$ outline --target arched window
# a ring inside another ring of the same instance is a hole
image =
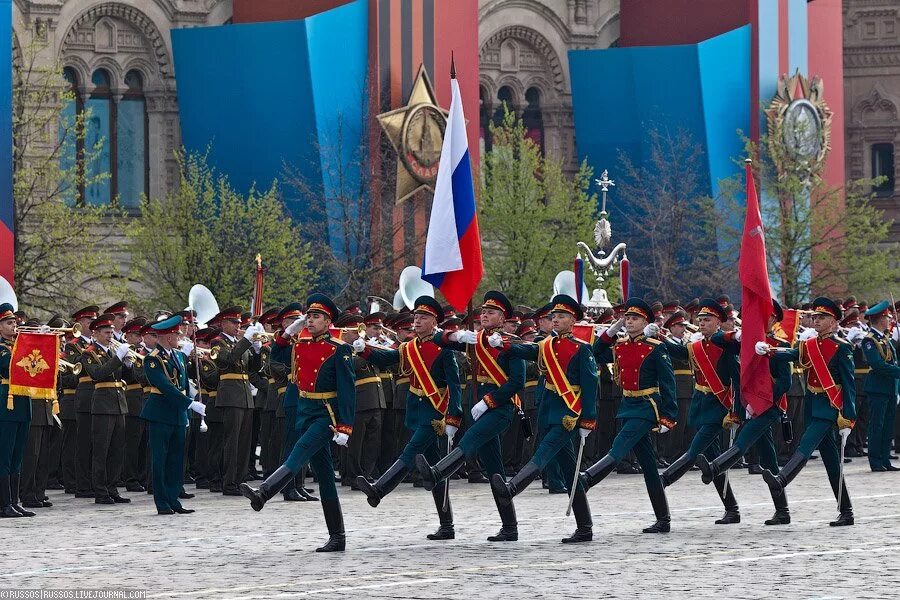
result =
[[[543,142],[544,136],[544,132],[542,114],[540,102],[540,92],[536,87],[531,87],[526,91],[525,98],[527,105],[523,112],[522,118],[526,131],[526,136],[530,138],[540,149],[543,154],[544,148]]]
[[[494,124],[497,125],[502,123],[506,112],[515,112],[515,107],[513,93],[512,89],[508,86],[503,86],[498,90],[497,97],[498,102],[497,107],[494,112],[493,119]]]
[[[482,150],[490,150],[491,145],[490,140],[490,97],[485,87],[481,86],[479,89],[480,99],[480,112],[479,116],[480,128],[480,138]]]
[[[67,102],[61,107],[58,132],[58,138],[60,145],[60,169],[67,172],[76,169],[80,169],[80,163],[83,157],[83,139],[76,134],[76,123],[77,117],[84,109],[82,99],[79,93],[79,82],[77,73],[71,66],[63,69],[63,76],[69,88]],[[78,205],[83,197],[83,188],[73,186],[69,189],[61,190],[61,194],[65,202],[71,206]],[[81,178],[71,177],[66,180],[73,181]]]
[[[148,193],[148,140],[147,131],[148,127],[142,76],[138,71],[132,70],[127,73],[124,80],[126,89],[117,107],[116,137],[117,141],[116,177],[115,186],[121,207],[128,209],[138,208],[141,196]]]
[[[92,76],[93,89],[85,104],[85,108],[89,114],[85,124],[85,146],[92,160],[85,167],[85,177],[88,183],[84,192],[84,205],[109,205],[113,197],[112,178],[105,175],[113,175],[111,157],[115,155],[115,140],[111,134],[114,130],[115,114],[115,106],[112,100],[111,75],[104,69],[97,69]]]

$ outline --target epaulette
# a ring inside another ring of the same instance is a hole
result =
[[[350,345],[338,338],[334,337],[330,337],[326,339],[326,341],[331,342],[335,345],[337,346],[346,345]]]
[[[154,349],[151,353],[146,356],[150,357],[153,357],[158,356],[158,348],[156,349]]]
[[[659,345],[663,343],[663,341],[656,338],[652,338],[646,337],[641,341],[644,341],[652,345]]]

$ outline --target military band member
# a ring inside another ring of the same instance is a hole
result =
[[[59,373],[60,390],[59,403],[59,417],[62,424],[62,435],[60,455],[60,478],[65,494],[74,494],[76,490],[76,440],[77,426],[75,406],[75,394],[79,376],[67,368]],[[78,356],[80,352],[74,344],[79,338],[69,337],[64,343],[61,358],[73,364],[79,362]],[[68,323],[61,323],[60,327],[67,327]]]
[[[734,353],[727,351],[712,341],[713,336],[720,331],[722,323],[728,319],[727,311],[714,299],[702,299],[699,304],[698,318],[699,334],[686,345],[666,342],[667,350],[670,356],[689,360],[695,379],[695,388],[689,414],[689,424],[698,430],[686,452],[673,462],[662,474],[663,484],[667,487],[675,483],[694,466],[698,456],[705,451],[717,456],[721,452],[720,439],[722,430],[739,427],[742,414],[740,403],[735,398],[734,390],[739,389],[736,379],[738,358]],[[727,477],[722,473],[713,481],[725,508],[725,515],[715,524],[731,524],[740,522],[739,508]]]
[[[205,405],[205,421],[207,425],[207,442],[206,469],[205,483],[198,487],[207,487],[211,493],[222,493],[222,479],[224,470],[223,459],[224,426],[222,414],[216,405],[216,400],[219,381],[218,369],[214,360],[207,353],[199,357],[200,363],[200,388],[202,389],[201,400]],[[218,336],[219,330],[211,326],[197,332],[197,345],[202,349],[210,349],[212,340]]]
[[[694,375],[689,360],[676,357],[670,353],[676,382],[676,397],[679,409],[677,422],[682,425],[666,434],[664,439],[660,441],[660,451],[668,463],[673,462],[686,451],[695,432],[688,422],[688,416],[694,389]],[[664,323],[664,329],[669,330],[669,337],[676,342],[686,346],[690,341],[688,327],[688,314],[684,311],[677,308]]]
[[[77,380],[75,395],[76,429],[75,454],[76,498],[95,498],[91,481],[92,457],[91,416],[91,405],[94,389],[93,379],[83,370]],[[90,324],[99,316],[99,307],[92,305],[81,309],[72,315],[73,321],[81,326],[81,333],[78,338],[66,346],[67,361],[75,363],[81,362],[82,354],[87,347],[92,344]]]
[[[145,475],[144,470],[145,457],[148,449],[148,436],[144,420],[140,416],[145,401],[143,379],[140,365],[135,364],[132,368],[123,372],[123,378],[126,384],[125,391],[128,413],[125,420],[125,434],[126,444],[124,474],[123,474],[126,490],[130,492],[145,492],[146,488],[141,483]],[[143,355],[143,343],[140,331],[147,324],[147,320],[141,316],[127,322],[122,329],[125,341],[139,354]]]
[[[58,426],[58,400],[31,397],[32,415],[28,437],[21,469],[20,484],[20,495],[21,505],[25,508],[44,508],[53,506],[51,501],[45,499],[46,486],[49,469],[49,453],[51,432]],[[36,319],[31,319],[26,322],[26,326],[33,327],[41,327],[42,323]]]
[[[122,301],[110,306],[103,311],[103,314],[111,315],[112,319],[111,323],[113,328],[112,339],[120,342],[124,342],[124,333],[123,329],[129,317],[128,306],[128,302]]]
[[[772,405],[759,415],[752,415],[748,406],[748,419],[740,429],[731,447],[710,462],[703,453],[698,458],[698,465],[702,473],[703,484],[708,484],[724,474],[733,466],[752,448],[756,448],[761,466],[773,473],[778,472],[778,463],[772,430],[774,425],[780,422],[787,409],[787,393],[792,384],[791,375],[792,370],[791,363],[780,361],[769,361],[769,368],[773,383]],[[786,495],[783,491],[779,494],[773,492],[772,497],[776,511],[772,518],[765,521],[765,525],[776,525],[789,524],[791,519]],[[774,347],[786,348],[790,346],[787,341],[776,336],[772,331],[775,324],[783,320],[783,311],[779,303],[773,300],[773,311],[768,320],[768,330],[766,343]],[[740,333],[731,333],[719,332],[712,337],[711,341],[736,356],[740,355]]]
[[[581,474],[579,480],[586,491],[607,477],[621,460],[633,449],[641,467],[656,519],[654,524],[644,529],[643,533],[668,533],[670,529],[670,515],[664,487],[656,466],[656,458],[651,436],[653,430],[664,434],[676,426],[677,406],[675,399],[675,383],[671,360],[662,341],[647,336],[649,324],[656,319],[650,306],[641,299],[629,299],[625,305],[624,316],[599,336],[593,348],[598,364],[615,363],[614,376],[622,389],[623,397],[616,417],[623,422],[608,454]],[[614,336],[624,326],[627,336],[620,341]]]
[[[513,356],[537,361],[543,376],[542,402],[547,404],[548,430],[530,461],[507,484],[499,474],[492,477],[491,484],[497,505],[512,504],[513,498],[525,489],[552,460],[558,461],[564,478],[572,481],[576,473],[576,455],[574,444],[579,437],[581,444],[596,427],[598,378],[596,364],[591,346],[573,336],[572,327],[585,316],[578,301],[566,295],[557,295],[552,299],[550,312],[555,334],[545,338],[539,343],[511,343],[498,334],[492,334],[488,341],[493,346],[500,345]],[[562,539],[563,544],[592,541],[592,520],[584,486],[578,485],[575,491],[572,506],[578,528],[570,537]]]
[[[353,342],[354,348],[366,361],[383,368],[399,364],[399,375],[410,378],[410,386],[406,401],[406,426],[412,433],[412,437],[398,458],[377,481],[371,482],[361,475],[356,483],[366,493],[370,506],[377,507],[383,498],[399,485],[415,465],[416,455],[423,455],[431,462],[438,463],[441,440],[445,435],[449,446],[459,427],[462,414],[461,393],[458,366],[452,349],[440,347],[433,341],[437,325],[444,320],[444,310],[433,297],[421,296],[415,300],[413,313],[415,337],[401,343],[397,350],[375,349],[360,340]],[[432,493],[439,518],[439,529],[426,537],[432,540],[454,539],[455,533],[451,506],[448,498],[445,504],[446,480],[433,487]]]
[[[286,485],[294,481],[302,466],[310,464],[316,473],[329,539],[317,552],[345,551],[345,530],[335,482],[331,448],[332,441],[341,446],[347,446],[351,434],[356,401],[351,346],[331,337],[328,329],[339,312],[333,301],[323,294],[312,294],[307,301],[307,316],[292,323],[274,342],[279,349],[291,352],[292,373],[299,395],[297,418],[298,439],[286,461],[255,490],[247,484],[241,484],[241,493],[250,500],[252,508],[257,511]],[[293,338],[305,325],[310,336],[293,341]]]
[[[280,446],[277,446],[276,417],[275,417],[279,396],[279,390],[283,384],[279,381],[280,377],[273,370],[270,354],[271,350],[271,343],[267,342],[263,346],[261,354],[261,374],[265,379],[266,392],[262,400],[260,412],[260,431],[259,435],[260,461],[263,471],[263,477],[267,477],[280,463]],[[275,333],[275,327],[273,320],[277,318],[281,310],[280,307],[267,310],[260,316],[259,321],[263,326],[266,333]],[[287,369],[282,369],[282,372],[286,379]]]
[[[133,362],[128,356],[129,346],[121,342],[114,351],[110,345],[113,337],[113,314],[107,313],[100,316],[91,323],[93,341],[81,355],[82,373],[87,375],[93,383],[93,392],[91,402],[91,446],[92,462],[91,477],[95,503],[100,504],[129,503],[130,499],[121,497],[116,486],[122,471],[125,455],[125,416],[128,411],[122,374],[124,370],[130,370]]]
[[[841,315],[841,308],[829,298],[819,297],[813,301],[813,332],[800,340],[795,349],[774,353],[769,359],[780,362],[795,361],[805,370],[807,385],[805,404],[806,427],[797,449],[777,475],[767,470],[762,474],[773,494],[780,493],[796,477],[814,451],[818,449],[827,472],[831,486],[836,498],[840,487],[839,516],[830,526],[854,525],[854,516],[846,483],[841,481],[842,467],[834,435],[835,427],[843,437],[848,435],[856,419],[854,369],[851,344],[836,335],[835,331]],[[757,352],[763,354],[771,351],[771,346],[761,342],[757,344]]]
[[[151,325],[158,336],[158,346],[144,358],[144,370],[150,391],[140,417],[148,422],[149,442],[152,458],[153,497],[159,515],[188,514],[195,511],[183,507],[179,499],[182,488],[186,428],[188,424],[188,409],[202,415],[205,409],[203,403],[190,399],[191,392],[188,380],[188,362],[186,356],[176,348],[180,335],[181,317],[177,315]]]
[[[216,406],[221,412],[223,420],[223,458],[224,468],[222,492],[225,496],[240,496],[239,486],[244,480],[250,459],[251,447],[251,435],[254,401],[249,381],[249,373],[258,363],[258,356],[262,343],[253,341],[253,336],[258,332],[256,326],[249,326],[240,338],[241,309],[235,306],[224,309],[216,316],[222,330],[212,344],[212,348],[217,354],[215,360],[218,370],[219,382],[216,399]]]
[[[475,421],[448,455],[432,466],[424,454],[416,455],[416,466],[422,477],[425,488],[430,491],[458,470],[467,458],[473,458],[477,455],[482,466],[489,476],[499,475],[505,481],[505,472],[501,454],[500,437],[516,418],[520,405],[518,395],[525,382],[525,361],[488,344],[487,339],[492,334],[501,331],[504,321],[513,315],[513,307],[505,295],[497,291],[490,291],[485,294],[481,310],[481,332],[461,331],[448,334],[441,332],[435,334],[434,341],[439,346],[465,352],[468,344],[475,344],[475,379],[478,384],[477,393],[480,400],[470,411]],[[491,542],[516,541],[518,537],[516,513],[512,504],[504,505],[496,504],[503,524],[498,534],[487,538]]]
[[[894,437],[894,425],[898,397],[900,374],[896,349],[892,343],[888,333],[890,322],[890,302],[882,301],[866,311],[865,316],[869,322],[869,331],[861,343],[870,371],[866,377],[864,387],[868,400],[870,411],[868,430],[868,442],[869,464],[872,472],[900,471],[900,468],[893,466],[890,462],[891,445]]]
[[[35,516],[34,512],[26,510],[19,505],[19,490],[21,467],[32,416],[32,403],[28,397],[17,395],[9,396],[10,364],[14,344],[17,320],[11,304],[3,302],[0,306],[0,517],[9,518]]]

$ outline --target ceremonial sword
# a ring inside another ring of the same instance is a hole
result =
[[[585,442],[585,438],[581,436],[579,431],[579,436],[580,440],[579,445],[579,449],[576,462],[573,480],[572,482],[566,516],[570,516],[572,509],[575,494],[577,489],[577,485],[580,472],[580,466],[582,461]]]

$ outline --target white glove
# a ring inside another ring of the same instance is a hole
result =
[[[284,334],[288,337],[290,337],[296,334],[301,331],[305,324],[306,320],[306,316],[304,315],[297,319],[285,328]]]
[[[252,338],[258,331],[259,324],[253,324],[248,326],[244,333],[243,337],[249,341],[253,341]]]
[[[352,342],[352,347],[355,352],[360,353],[365,350],[366,344],[364,340],[360,338],[358,338]]]
[[[208,430],[208,426],[204,419],[201,420],[200,428],[200,432],[205,434]]]
[[[193,383],[189,381],[189,397],[193,400],[197,395],[198,391],[196,387]]]
[[[704,337],[702,333],[698,331],[693,333],[689,336],[689,340],[691,343],[699,341],[703,339]]]
[[[458,431],[458,427],[450,425],[446,425],[445,430],[446,436],[447,434],[448,439],[451,445],[455,435]]]
[[[606,332],[607,336],[611,337],[615,337],[618,332],[624,325],[624,318],[620,318],[607,329]]]
[[[847,334],[847,339],[850,343],[855,344],[861,340],[865,337],[865,332],[859,327],[852,327]]]
[[[592,430],[587,429],[583,428],[579,428],[579,434],[582,439],[586,439],[590,434]]]
[[[658,433],[662,434],[666,433],[670,430],[667,426],[663,425],[661,425],[660,424]]]
[[[660,328],[656,323],[650,323],[643,329],[643,335],[646,337],[652,337],[656,336],[659,332]]]
[[[51,329],[48,325],[41,325],[38,329],[38,333],[47,334],[45,333],[50,333]]]
[[[258,393],[258,388],[256,388],[253,384],[249,384],[250,390],[251,392],[251,396],[255,397]]]
[[[896,324],[895,324],[892,330],[891,336],[894,342],[900,342],[900,327]]]
[[[262,346],[262,342],[260,341],[254,341],[250,344],[252,349],[255,354],[259,354],[261,352]]]
[[[189,340],[183,340],[180,344],[180,349],[184,354],[189,355],[193,352],[194,348],[194,344]]]
[[[817,333],[815,329],[808,328],[799,334],[798,338],[803,341],[805,341],[817,337]]]
[[[341,446],[347,446],[349,441],[349,437],[347,434],[338,432],[333,437],[333,441],[337,444]]]
[[[477,333],[473,331],[465,330],[460,330],[450,334],[450,340],[456,342],[466,344],[472,344],[476,343],[477,339]]]
[[[205,406],[203,403],[196,401],[191,401],[190,406],[189,404],[189,409],[194,411],[202,416],[205,416]]]
[[[734,339],[739,342],[742,338],[742,330],[740,329],[735,329]]]
[[[471,409],[471,413],[473,420],[477,421],[489,408],[485,401],[481,400]]]
[[[130,349],[130,345],[122,343],[117,348],[115,352],[116,356],[122,361],[127,356]]]
[[[842,438],[846,439],[850,434],[852,430],[849,428],[844,428],[839,430],[839,434]]]
[[[758,355],[763,356],[768,354],[771,350],[771,346],[766,342],[760,341],[755,344],[755,351]]]
[[[503,346],[503,337],[499,333],[495,332],[495,333],[491,334],[488,339],[488,343],[494,348],[498,348]]]

